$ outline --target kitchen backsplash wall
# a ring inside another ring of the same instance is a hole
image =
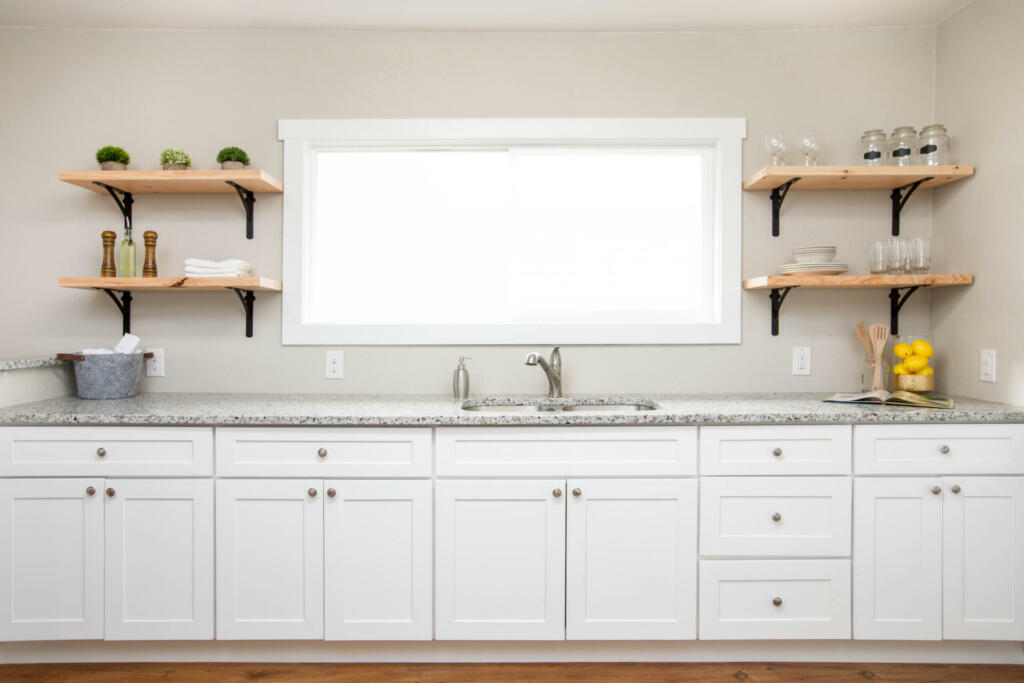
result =
[[[0,92],[4,92],[0,192],[4,305],[0,357],[12,358],[112,344],[121,330],[118,312],[103,294],[57,288],[58,276],[99,275],[102,229],[120,230],[120,216],[111,199],[56,181],[58,169],[93,169],[95,149],[110,143],[130,151],[133,169],[156,168],[160,149],[179,146],[191,154],[195,168],[213,168],[216,150],[229,144],[246,148],[255,165],[281,177],[283,148],[276,135],[278,118],[351,117],[620,116],[735,116],[748,118],[744,176],[766,163],[763,134],[781,125],[792,137],[813,126],[825,144],[820,163],[854,163],[862,130],[932,123],[935,28],[712,33],[581,34],[240,31],[0,30]],[[242,309],[232,293],[161,294],[137,294],[133,306],[133,329],[147,345],[166,349],[166,378],[144,380],[146,391],[391,392],[448,392],[458,354],[469,355],[473,392],[541,392],[547,387],[541,371],[522,364],[527,347],[346,347],[343,380],[325,380],[323,347],[281,347],[279,295],[257,296],[254,339],[244,338]],[[886,293],[793,291],[783,307],[780,337],[770,337],[767,293],[743,293],[743,344],[723,346],[564,347],[567,392],[820,391],[857,387],[862,358],[853,323],[889,319]],[[136,230],[157,230],[160,275],[180,274],[184,257],[246,259],[260,275],[281,277],[281,196],[257,195],[254,241],[244,240],[242,208],[235,196],[146,197],[135,201]],[[840,258],[863,273],[868,243],[889,234],[888,193],[792,193],[783,210],[781,238],[770,237],[768,194],[743,195],[743,276],[772,273],[796,245],[837,244]],[[932,201],[927,193],[913,197],[902,216],[905,235],[929,235]],[[900,323],[905,333],[925,334],[929,328],[929,294],[921,291],[907,304]],[[813,375],[791,376],[791,347],[811,346]],[[950,253],[942,264],[961,271],[965,265]],[[960,122],[947,116],[953,136]]]

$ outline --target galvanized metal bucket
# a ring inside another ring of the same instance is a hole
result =
[[[152,353],[141,353],[125,354],[115,353],[113,354],[58,354],[58,358],[74,362],[75,375],[78,397],[85,399],[115,399],[135,396],[138,392],[145,357],[152,357]]]

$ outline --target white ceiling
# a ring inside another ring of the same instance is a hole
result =
[[[937,25],[973,0],[0,0],[0,25],[11,26],[147,29],[275,28],[365,30],[553,31],[692,31]]]

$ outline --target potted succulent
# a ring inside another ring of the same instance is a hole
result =
[[[129,154],[122,148],[114,146],[104,146],[99,149],[96,154],[96,159],[102,170],[124,170],[130,160]]]
[[[160,159],[163,170],[185,170],[191,166],[191,160],[188,154],[181,149],[167,148],[161,152]]]
[[[216,159],[223,170],[236,169],[240,169],[249,165],[250,160],[246,152],[238,147],[231,146],[221,149],[218,153]]]

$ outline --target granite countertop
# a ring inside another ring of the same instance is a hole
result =
[[[23,359],[0,360],[0,371],[6,371],[44,367],[56,366],[65,364],[68,361],[58,360],[54,354],[49,356]]]
[[[781,393],[777,394],[680,394],[619,396],[620,400],[655,401],[661,408],[654,410],[622,412],[471,412],[460,409],[461,401],[440,395],[246,394],[146,393],[129,399],[93,400],[66,397],[0,408],[0,425],[244,425],[345,426],[652,425],[841,424],[976,423],[1024,423],[1024,407],[956,397],[954,410],[943,410],[823,403],[826,394]]]

